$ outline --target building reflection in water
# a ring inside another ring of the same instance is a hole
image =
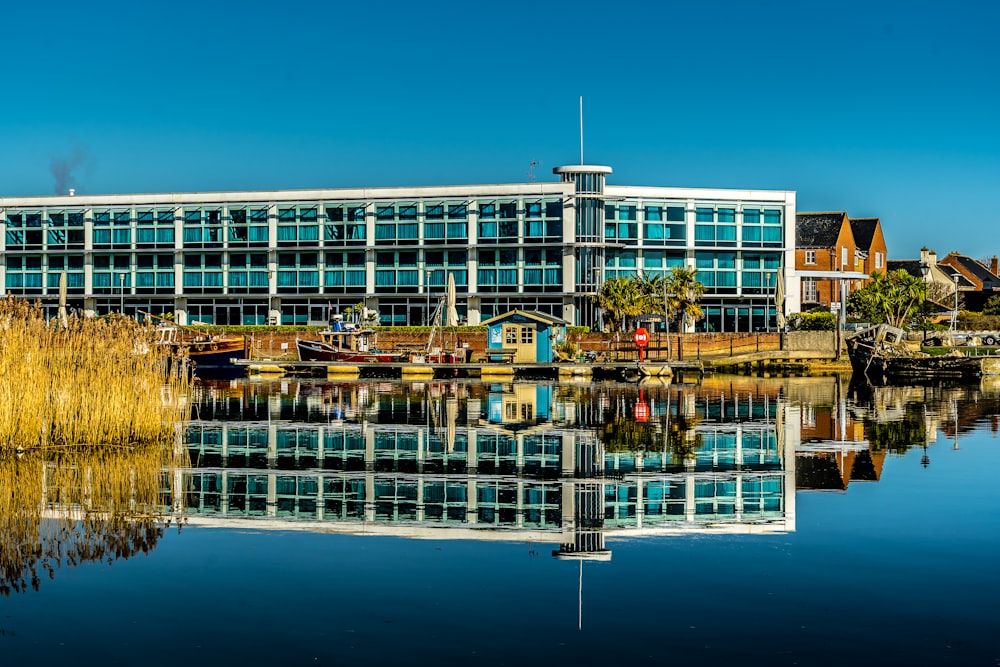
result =
[[[554,555],[564,558],[610,559],[605,538],[702,532],[759,533],[794,531],[794,443],[786,434],[788,402],[780,398],[780,386],[745,385],[647,386],[638,396],[633,386],[514,383],[316,383],[291,381],[260,384],[243,382],[207,388],[184,438],[194,467],[174,474],[169,490],[174,510],[203,525],[229,525],[252,518],[259,527],[449,539],[520,540],[552,544]]]
[[[163,534],[164,520],[214,526],[392,535],[417,538],[503,540],[550,544],[554,556],[564,559],[610,559],[609,538],[700,533],[781,533],[795,530],[795,490],[847,490],[851,483],[880,480],[885,460],[921,446],[927,467],[939,434],[950,448],[972,429],[1000,431],[1000,386],[857,387],[835,377],[809,378],[708,378],[697,385],[647,385],[447,382],[403,383],[291,381],[239,382],[201,387],[193,405],[193,417],[170,446],[132,451],[102,450],[0,456],[0,595],[36,589],[60,567],[127,557],[153,550]]]

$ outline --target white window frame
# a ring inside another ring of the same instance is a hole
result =
[[[816,265],[816,250],[805,250],[805,264],[810,265]]]
[[[818,284],[815,279],[805,278],[802,281],[802,303],[818,303]]]

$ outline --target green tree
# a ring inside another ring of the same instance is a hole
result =
[[[847,309],[874,324],[885,323],[894,326],[901,327],[910,321],[913,316],[919,312],[926,297],[926,286],[924,282],[903,270],[897,270],[885,273],[876,271],[871,274],[872,279],[871,283],[851,293],[847,301]]]
[[[988,315],[993,316],[1000,315],[1000,295],[992,295],[986,302],[982,311],[982,315]]]
[[[609,331],[616,333],[623,331],[628,325],[628,320],[643,313],[643,300],[636,280],[622,277],[613,277],[603,283],[599,292],[594,298],[595,302],[602,311],[605,324]]]
[[[694,323],[704,315],[699,303],[705,291],[705,285],[697,280],[698,269],[688,269],[681,267],[673,267],[670,273],[665,277],[667,296],[667,310],[666,315],[671,322],[675,331],[680,331],[686,322]]]
[[[666,277],[661,274],[653,274],[643,274],[634,279],[640,296],[641,304],[641,312],[647,314],[664,313],[664,287],[666,283]]]

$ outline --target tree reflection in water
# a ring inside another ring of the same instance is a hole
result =
[[[169,450],[161,447],[147,447],[140,449],[97,449],[0,456],[0,593],[4,596],[39,589],[43,576],[53,579],[59,567],[104,561],[110,566],[113,561],[152,551],[163,534],[161,491],[164,471],[174,463]]]

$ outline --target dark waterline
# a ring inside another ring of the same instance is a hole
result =
[[[855,391],[832,378],[761,380],[737,378],[681,387],[586,386],[418,384],[239,383],[215,387],[199,399],[198,420],[184,437],[193,463],[186,470],[164,476],[164,508],[188,519],[181,530],[172,522],[149,553],[62,566],[35,589],[0,599],[0,653],[13,664],[387,664],[459,661],[471,664],[678,662],[774,664],[996,664],[997,530],[1000,511],[994,480],[1000,452],[996,438],[999,394],[990,387],[942,387]],[[352,432],[358,423],[381,439],[373,460],[359,462],[348,446],[318,462],[311,444],[319,428]],[[448,490],[469,492],[471,479],[481,500],[449,522]],[[363,483],[390,493],[349,508],[342,484]],[[320,517],[301,491],[319,494],[310,479],[319,481],[333,518]],[[253,485],[270,474],[270,497],[255,517]],[[759,481],[794,480],[775,497],[753,495]],[[522,502],[510,525],[503,496],[520,483]],[[547,439],[577,447],[573,470]],[[637,526],[636,480],[647,492],[642,526]],[[500,451],[511,436],[523,442],[520,459]],[[470,472],[468,449],[473,432],[483,448]],[[273,449],[261,452],[251,442],[270,428]],[[732,479],[739,481],[740,518],[730,506]],[[408,497],[414,485],[422,491],[420,521]],[[593,485],[600,486],[596,511],[585,510]],[[411,456],[410,436],[423,444],[422,462]],[[223,423],[230,443],[224,457],[217,442]],[[226,503],[221,505],[215,479],[227,481]],[[635,421],[640,402],[648,408],[647,422]],[[642,449],[644,467],[637,471],[635,452]]]

